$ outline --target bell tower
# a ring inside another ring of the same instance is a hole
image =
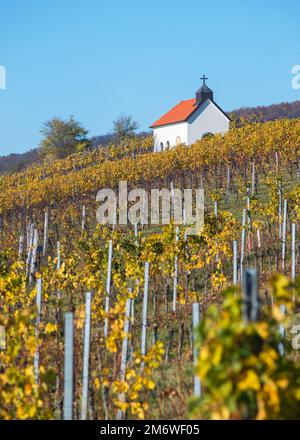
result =
[[[200,88],[196,93],[196,101],[195,105],[197,105],[197,106],[203,103],[208,99],[213,100],[213,92],[206,84],[206,80],[208,79],[204,74],[203,77],[200,78],[203,82],[202,86]]]

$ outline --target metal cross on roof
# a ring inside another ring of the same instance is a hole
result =
[[[203,80],[203,85],[205,85],[205,81],[209,78],[205,76],[205,75],[204,73],[203,77],[199,78]]]

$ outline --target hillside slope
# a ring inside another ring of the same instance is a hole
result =
[[[238,109],[231,112],[231,114],[236,116],[248,119],[254,116],[261,121],[267,121],[279,119],[294,119],[300,117],[300,101],[296,101],[290,103],[286,102],[286,103],[275,104],[267,106],[247,107],[243,107]]]
[[[0,323],[6,330],[7,349],[0,352],[4,374],[0,375],[0,394],[10,397],[1,401],[0,418],[44,418],[62,419],[64,388],[64,331],[66,312],[74,312],[74,419],[81,418],[83,379],[84,330],[87,302],[91,304],[89,359],[89,419],[116,419],[121,407],[125,417],[167,420],[191,417],[237,419],[246,419],[299,419],[299,357],[297,353],[290,356],[290,337],[283,339],[281,334],[289,335],[293,310],[300,310],[300,282],[293,283],[294,274],[299,274],[300,170],[299,164],[300,120],[283,120],[234,128],[224,136],[201,140],[189,148],[183,146],[159,153],[147,153],[147,141],[140,151],[134,143],[121,150],[112,149],[106,157],[97,152],[33,167],[24,172],[0,177]],[[198,235],[186,235],[184,224],[175,229],[173,222],[164,227],[143,224],[100,227],[95,225],[96,193],[101,187],[117,188],[120,179],[129,181],[127,186],[147,189],[167,187],[186,188],[204,186],[205,192],[214,204],[206,204],[204,230]],[[248,267],[256,270],[247,274],[259,289],[259,299],[251,300],[251,310],[259,309],[259,322],[245,325],[244,305],[239,287]],[[195,377],[199,377],[204,390],[203,399],[190,406]],[[192,332],[193,315],[201,310],[198,347]],[[37,285],[42,289],[41,322],[36,326]],[[126,334],[129,342],[125,377],[121,360]],[[39,387],[35,381],[37,348],[40,362]],[[194,369],[192,364],[196,346],[200,368]],[[287,275],[292,274],[292,280],[274,273],[279,271]],[[145,351],[141,355],[141,341],[145,341]],[[270,393],[276,404],[270,408]],[[127,319],[130,326],[124,331]],[[280,311],[285,304],[285,315]]]
[[[266,121],[280,119],[291,119],[300,118],[300,101],[296,101],[291,103],[281,103],[268,106],[250,107],[245,107],[229,112],[230,114],[240,118],[240,117],[248,119],[254,117],[261,122]],[[0,156],[0,174],[23,170],[32,164],[38,162],[38,149],[34,149],[21,154],[11,154],[7,156]],[[90,139],[93,149],[100,145],[105,147],[106,146],[113,141],[113,134],[105,134],[107,135],[95,136]],[[140,136],[144,137],[148,133],[140,133]]]
[[[129,186],[159,187],[171,180],[181,186],[189,184],[193,181],[200,182],[201,175],[210,187],[226,187],[227,165],[231,169],[232,179],[236,179],[236,186],[241,179],[245,183],[249,177],[251,163],[255,161],[258,173],[266,175],[268,171],[274,164],[276,151],[282,167],[286,167],[286,172],[297,165],[299,154],[300,130],[300,120],[294,119],[247,125],[243,127],[230,130],[225,136],[217,135],[210,139],[203,139],[188,148],[184,147],[178,147],[162,153],[150,153],[113,160],[98,159],[90,155],[76,155],[62,161],[58,161],[23,172],[2,177],[0,181],[0,212],[4,213],[25,207],[52,206],[61,205],[73,200],[95,199],[96,192],[102,187],[117,188],[119,180],[127,180]]]

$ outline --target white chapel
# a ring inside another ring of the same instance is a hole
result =
[[[223,134],[229,130],[230,117],[216,104],[213,98],[213,92],[206,84],[207,77],[202,77],[203,84],[197,92],[195,98],[182,101],[161,117],[149,127],[153,129],[154,141],[154,151],[161,151],[175,146],[181,144],[191,145],[197,140],[206,135],[219,133]]]

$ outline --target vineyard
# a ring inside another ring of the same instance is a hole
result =
[[[300,418],[300,342],[300,319],[299,236],[300,212],[300,119],[242,125],[232,129],[224,136],[219,135],[201,140],[188,148],[183,145],[161,153],[151,153],[152,138],[136,139],[126,144],[74,155],[64,159],[33,166],[22,172],[0,177],[0,419],[186,419],[277,419]],[[205,188],[205,220],[203,232],[195,236],[186,235],[186,224],[152,225],[141,223],[131,226],[101,226],[96,223],[96,194],[100,188],[117,189],[121,180],[127,181],[128,189],[143,188],[149,191],[154,188]]]

